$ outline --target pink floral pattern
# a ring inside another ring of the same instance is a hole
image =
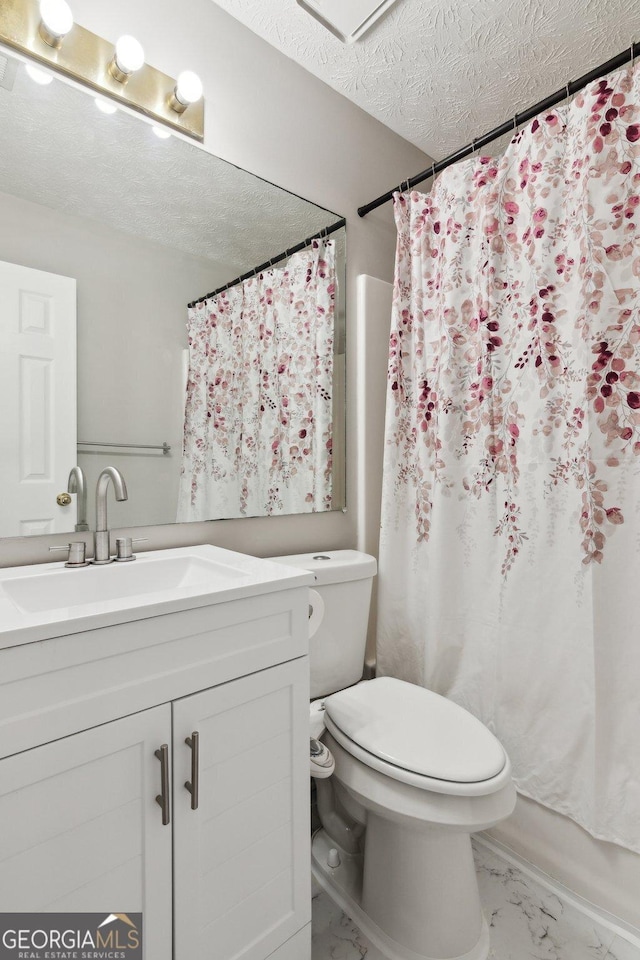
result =
[[[581,493],[582,508],[575,528],[582,534],[583,563],[601,563],[611,528],[624,523],[623,506],[612,498],[598,461],[613,469],[640,451],[640,108],[628,98],[633,77],[627,72],[597,83],[573,102],[570,125],[559,111],[542,116],[515,137],[502,159],[480,158],[469,177],[467,164],[447,170],[429,194],[395,195],[398,244],[389,372],[390,392],[388,439],[396,451],[391,466],[398,484],[410,484],[415,493],[415,523],[419,541],[429,536],[435,484],[479,500],[494,488],[500,476],[505,499],[494,532],[504,543],[502,573],[507,575],[529,535],[521,520],[520,459],[552,448],[545,494],[550,498],[558,485],[573,484]],[[460,484],[454,477],[460,462],[466,465]]]
[[[638,749],[640,654],[635,600],[640,550],[640,68],[639,64],[593,84],[566,106],[542,115],[516,135],[501,158],[472,159],[445,170],[429,194],[396,195],[398,242],[390,347],[380,560],[377,650],[379,671],[425,685],[466,707],[494,731],[507,750],[519,792],[576,820],[595,836],[639,851],[640,753]]]
[[[315,241],[311,247],[290,257],[283,267],[272,268],[190,309],[188,323],[189,363],[178,521],[214,519],[330,510],[332,506],[332,401],[334,308],[336,289],[334,241]]]

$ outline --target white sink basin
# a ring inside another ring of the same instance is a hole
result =
[[[191,589],[198,588],[206,592],[247,580],[247,575],[238,569],[194,556],[156,558],[150,562],[113,563],[105,567],[89,567],[74,571],[64,568],[34,576],[6,580],[3,585],[5,594],[24,612],[33,613],[134,598],[140,595],[162,593],[186,588]]]
[[[118,623],[269,592],[312,582],[312,575],[304,571],[208,545],[142,553],[135,561],[74,569],[65,568],[63,563],[0,569],[0,648]]]

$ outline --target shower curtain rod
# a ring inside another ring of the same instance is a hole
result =
[[[346,225],[346,219],[342,218],[334,224],[325,228],[291,248],[287,249],[282,253],[223,286],[188,304],[188,308],[192,308],[201,303],[244,281],[286,259],[296,253],[301,251],[311,244],[314,240],[326,237],[342,228]]]
[[[376,199],[357,209],[361,218],[390,200],[396,192],[403,192],[433,176],[450,166],[471,155],[477,150],[515,129],[519,125],[527,122],[576,93],[594,81],[634,60],[640,53],[640,43],[632,43],[629,48],[578,79],[570,82],[562,89],[552,94],[480,137],[441,160],[435,163],[428,169],[404,181],[399,185]]]

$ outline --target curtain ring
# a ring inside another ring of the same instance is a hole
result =
[[[435,165],[436,167],[436,162],[433,162],[431,171],[432,187],[436,176]]]
[[[407,192],[409,188],[409,180],[410,178],[405,179],[407,180],[401,181],[400,188],[400,192],[403,193]]]
[[[636,43],[632,42],[630,48],[630,64],[633,71],[635,64],[635,44]]]

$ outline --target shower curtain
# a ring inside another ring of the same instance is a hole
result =
[[[446,170],[427,196],[417,192],[394,197],[398,239],[388,383],[381,542],[378,653],[379,670],[429,687],[473,712],[499,737],[511,759],[518,791],[574,819],[595,836],[640,852],[640,430],[640,68],[624,70],[589,87],[567,107],[540,116],[516,135],[501,159],[475,158]]]
[[[335,279],[335,242],[318,240],[305,250],[290,257],[283,267],[269,269],[189,309],[188,321],[189,361],[178,521],[202,520],[331,510],[332,496],[332,398]]]

